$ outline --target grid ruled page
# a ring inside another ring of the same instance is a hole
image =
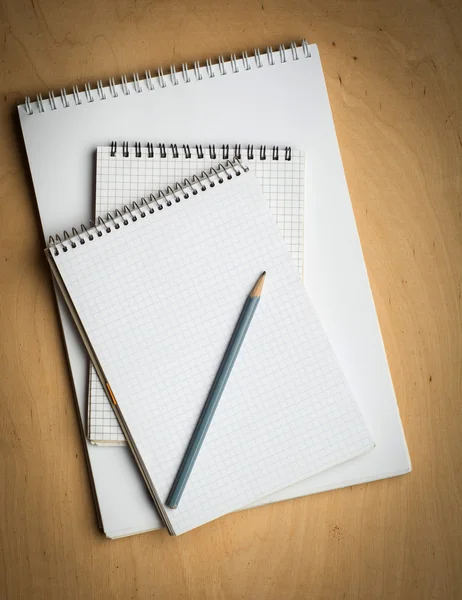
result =
[[[253,175],[245,174],[147,216],[82,245],[75,237],[76,247],[52,256],[113,391],[130,432],[161,501],[165,501],[248,292],[262,271],[268,271],[263,295],[178,508],[164,510],[176,535],[261,499],[271,493],[370,450],[374,444],[290,256],[282,242]]]
[[[97,148],[97,166],[95,211],[97,216],[106,214],[149,195],[153,192],[183,180],[226,161],[223,149],[217,147],[214,153],[207,147],[201,148],[178,146],[176,151],[167,145],[164,152],[157,146],[149,153],[147,147],[140,147],[138,153],[134,147],[127,148],[128,156],[124,156],[123,148],[119,145],[112,156],[111,147],[103,146]],[[277,160],[274,148],[255,146],[249,161],[247,147],[242,147],[242,154],[259,183],[279,231],[301,275],[303,271],[303,220],[305,168],[305,154],[292,148],[289,161],[285,149],[277,149]],[[125,443],[125,438],[94,368],[90,366],[88,414],[88,438],[96,443],[111,444]],[[233,156],[233,149],[229,148],[229,156]]]

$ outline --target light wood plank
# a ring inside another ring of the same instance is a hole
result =
[[[0,596],[10,599],[147,598],[264,598],[449,600],[460,598],[462,583],[461,366],[462,216],[461,180],[462,136],[462,64],[460,38],[462,15],[461,2],[418,0],[367,1],[246,0],[222,1],[75,0],[61,4],[55,0],[2,0],[1,9],[0,276],[2,294],[0,308],[0,447]],[[161,531],[111,542],[98,534],[54,303],[15,106],[23,96],[110,76],[244,50],[304,37],[319,44],[348,181],[414,468],[410,475],[235,514],[174,540]]]

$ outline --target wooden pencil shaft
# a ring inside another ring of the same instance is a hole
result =
[[[187,448],[168,497],[166,503],[169,508],[177,508],[182,495],[202,445],[231,372],[260,299],[261,288],[265,275],[263,272],[245,303],[212,385],[206,401]],[[258,295],[253,295],[258,286]]]

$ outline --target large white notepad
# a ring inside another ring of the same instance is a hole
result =
[[[318,313],[376,441],[376,447],[368,454],[272,495],[272,500],[283,499],[406,473],[411,467],[342,165],[317,45],[294,46],[281,52],[245,54],[236,61],[211,62],[208,66],[171,70],[170,75],[121,83],[90,85],[85,89],[29,100],[18,108],[39,211],[45,236],[59,232],[71,223],[86,222],[92,218],[94,191],[94,153],[97,146],[114,140],[165,141],[180,143],[244,143],[289,144],[305,152],[312,172],[310,195],[305,205],[305,241],[304,260],[305,282]],[[117,537],[157,528],[160,524],[127,447],[98,448],[87,441],[86,446],[104,530],[109,537]],[[60,313],[80,417],[85,425],[87,410],[88,358],[65,306],[60,300]],[[245,111],[236,111],[239,101],[245,97]]]
[[[171,533],[179,534],[260,499],[277,490],[371,450],[374,444],[298,273],[271,216],[254,175],[230,164],[227,168],[175,193],[107,219],[105,224],[53,243],[47,254],[57,280],[74,313],[101,380],[111,385],[116,412],[155,500]],[[177,510],[168,509],[164,504],[248,293],[263,269],[268,273],[263,295]]]
[[[184,145],[120,144],[114,143],[109,146],[100,146],[97,151],[95,216],[105,215],[150,195],[154,191],[172,186],[177,182],[192,177],[205,169],[216,168],[235,155],[243,157],[259,183],[279,231],[301,276],[303,271],[303,222],[305,167],[304,153],[289,147],[284,148],[260,146],[232,146],[226,145],[205,147]],[[90,372],[88,411],[88,436],[91,441],[103,445],[125,443],[125,438],[95,371],[91,365]]]

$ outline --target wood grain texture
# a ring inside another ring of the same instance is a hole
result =
[[[461,49],[462,5],[456,0],[327,1],[323,0],[150,1],[144,0],[0,0],[0,96],[1,110],[0,165],[0,369],[1,377],[0,422],[0,597],[9,599],[168,598],[248,599],[263,598],[452,600],[462,596],[461,360],[462,226],[461,170],[462,146],[462,62]],[[349,185],[414,469],[410,475],[230,515],[176,540],[160,531],[111,542],[98,533],[44,252],[15,106],[24,96],[133,71],[282,43],[304,37],[319,45]]]

